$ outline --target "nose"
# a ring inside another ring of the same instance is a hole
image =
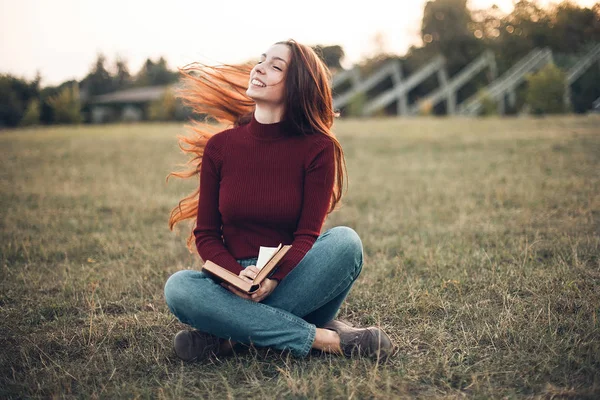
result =
[[[261,74],[264,74],[265,72],[263,63],[259,64],[258,63],[255,67],[255,71]]]

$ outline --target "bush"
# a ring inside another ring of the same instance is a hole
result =
[[[359,92],[352,97],[347,106],[345,112],[345,116],[354,117],[359,117],[363,116],[363,110],[366,103],[367,98],[365,93]]]
[[[177,106],[177,100],[172,90],[171,89],[167,89],[161,98],[151,103],[148,108],[148,119],[152,121],[165,121],[174,120],[176,112]]]
[[[79,91],[77,83],[72,85],[66,86],[60,91],[58,95],[51,97],[48,101],[48,103],[52,109],[54,117],[53,119],[55,123],[64,124],[76,124],[81,123],[83,119],[81,113],[81,105],[79,97]]]
[[[547,114],[562,113],[566,111],[564,102],[566,74],[554,64],[549,64],[534,74],[528,74],[527,79],[528,87],[526,96],[527,102],[530,107],[533,114]]]
[[[431,101],[424,101],[419,103],[418,114],[421,116],[428,116],[432,115],[434,107]]]
[[[480,116],[489,116],[498,115],[498,104],[489,94],[486,90],[481,90],[479,93],[479,98],[481,102],[481,106]]]
[[[29,103],[26,110],[24,115],[20,122],[20,126],[27,126],[38,125],[40,122],[40,103],[38,99],[32,99]]]

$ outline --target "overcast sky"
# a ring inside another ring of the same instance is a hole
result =
[[[136,73],[147,56],[156,59],[163,55],[172,69],[194,61],[234,63],[247,60],[263,52],[274,42],[291,38],[306,44],[342,45],[346,53],[345,65],[348,66],[371,54],[374,35],[379,32],[385,37],[388,51],[403,55],[411,44],[420,44],[419,31],[425,0],[383,0],[351,1],[306,0],[291,2],[280,0],[215,0],[161,0],[0,0],[0,73],[11,73],[31,80],[37,69],[42,73],[42,86],[57,84],[69,79],[82,79],[89,71],[99,52],[106,54],[110,67],[118,55],[128,62],[131,73]],[[470,8],[486,8],[495,3],[506,12],[512,9],[512,0],[469,0]],[[579,4],[592,7],[594,0],[579,0]]]

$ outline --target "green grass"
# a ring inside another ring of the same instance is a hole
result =
[[[179,124],[50,128],[0,132],[0,203],[2,214],[0,229],[0,397],[185,398],[361,398],[424,397],[599,397],[600,389],[600,117],[563,117],[538,119],[386,119],[336,122],[336,131],[346,151],[350,184],[343,208],[330,215],[325,228],[348,224],[362,236],[366,263],[340,314],[359,325],[380,324],[398,345],[398,355],[382,366],[367,360],[315,355],[303,360],[263,349],[210,362],[191,364],[181,363],[171,351],[172,336],[183,326],[167,311],[162,288],[170,273],[199,265],[199,259],[184,248],[185,228],[174,234],[166,227],[169,210],[198,183],[195,179],[165,183],[166,175],[188,159],[178,150],[175,136],[184,132]]]

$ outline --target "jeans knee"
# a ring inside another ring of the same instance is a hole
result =
[[[335,240],[336,244],[340,250],[342,257],[346,258],[354,264],[355,268],[355,276],[358,276],[362,269],[363,259],[363,246],[360,237],[354,229],[346,226],[338,226],[331,229],[330,235],[331,234],[335,235]]]
[[[187,286],[186,282],[189,278],[190,270],[182,270],[176,272],[170,276],[165,284],[164,291],[165,300],[170,309],[173,310],[180,307],[177,306],[185,301],[186,293],[185,287]]]

